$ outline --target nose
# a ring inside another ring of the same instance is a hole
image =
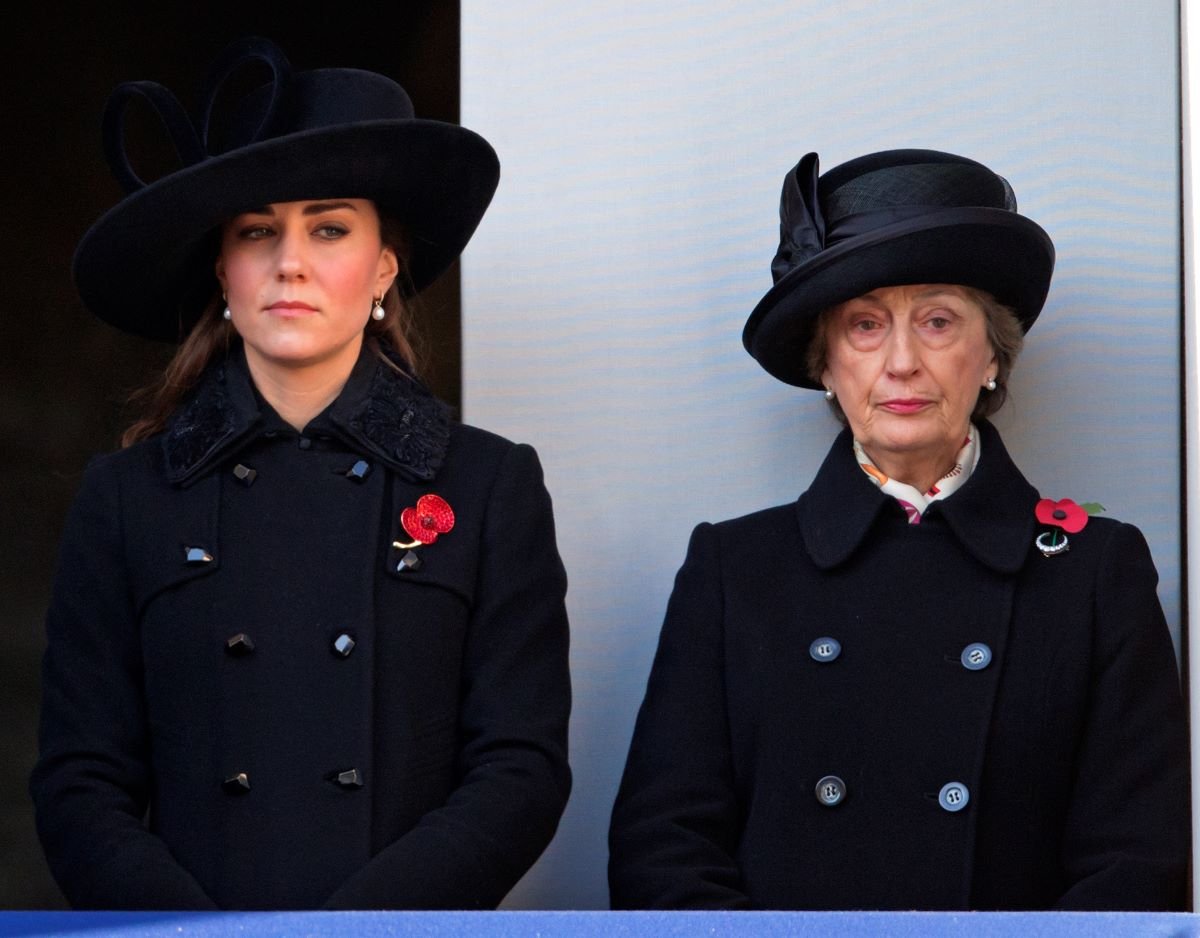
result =
[[[920,363],[919,354],[915,338],[907,328],[896,328],[891,331],[887,341],[886,366],[889,373],[897,377],[908,377],[918,370]]]
[[[277,244],[277,270],[276,277],[280,282],[284,282],[305,277],[307,261],[304,251],[305,241],[301,234],[286,228],[280,235]]]

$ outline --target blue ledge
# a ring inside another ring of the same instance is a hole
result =
[[[657,938],[782,938],[786,936],[922,938],[1130,938],[1200,936],[1200,915],[1145,913],[1010,913],[840,912],[779,913],[534,912],[508,911],[483,913],[439,912],[391,913],[369,912],[311,913],[167,913],[0,912],[0,936],[79,936],[83,938],[210,938],[324,938],[328,936],[416,936],[434,938],[471,935],[486,938],[520,938],[653,936]]]

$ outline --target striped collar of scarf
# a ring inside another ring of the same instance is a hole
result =
[[[932,502],[949,497],[963,485],[977,466],[981,453],[978,429],[970,423],[966,438],[956,456],[953,467],[944,475],[925,493],[920,492],[912,486],[888,476],[871,462],[870,458],[856,439],[853,444],[854,452],[860,466],[873,483],[885,493],[896,499],[903,508],[910,524],[919,524],[927,508]]]

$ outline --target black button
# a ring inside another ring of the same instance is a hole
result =
[[[364,460],[360,459],[344,473],[346,477],[359,482],[363,481],[369,474],[372,468],[371,464]]]
[[[356,644],[355,640],[348,633],[342,633],[333,641],[333,648],[336,653],[344,658],[348,657],[352,652]]]
[[[421,560],[417,554],[412,550],[408,550],[398,563],[396,568],[397,572],[403,572],[418,569],[421,565]]]
[[[349,789],[361,788],[364,784],[362,774],[357,768],[352,768],[334,773],[333,777],[333,781],[341,787]]]
[[[252,653],[255,649],[255,645],[251,638],[244,633],[238,633],[227,639],[225,643],[227,652],[235,656],[244,656]]]
[[[223,780],[222,785],[223,790],[228,794],[237,795],[244,794],[250,791],[251,786],[248,776],[245,772],[239,772]]]
[[[214,560],[213,556],[201,547],[185,547],[185,563],[192,565],[198,565],[210,563]]]
[[[301,450],[307,450],[311,448],[313,444],[311,439],[307,437],[301,436],[298,441],[298,445]]]
[[[240,463],[233,468],[233,473],[236,478],[248,487],[255,481],[257,474],[257,470]]]

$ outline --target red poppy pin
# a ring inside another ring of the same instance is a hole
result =
[[[453,509],[443,498],[434,494],[426,494],[419,498],[415,507],[404,508],[400,516],[400,524],[413,540],[408,543],[394,542],[393,546],[400,550],[434,543],[438,537],[451,531],[454,526],[455,520]]]
[[[1087,525],[1090,515],[1103,512],[1105,507],[1095,502],[1079,504],[1070,499],[1055,500],[1043,498],[1035,505],[1035,514],[1039,522],[1054,529],[1040,534],[1034,542],[1044,556],[1049,557],[1069,550],[1069,540],[1063,532],[1074,534],[1079,533]]]

